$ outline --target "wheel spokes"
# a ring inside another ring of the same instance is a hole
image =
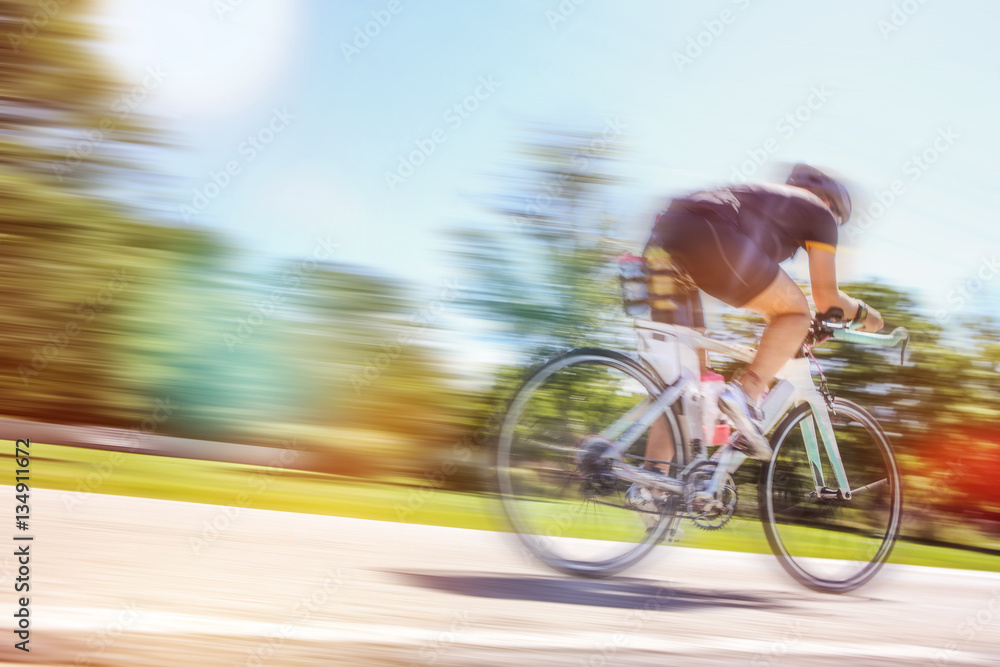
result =
[[[579,458],[580,447],[593,446],[598,434],[622,433],[660,391],[653,380],[635,363],[602,354],[572,354],[541,368],[523,387],[515,398],[501,430],[498,465],[504,507],[515,528],[535,555],[556,568],[586,574],[604,574],[621,569],[646,553],[670,522],[660,520],[663,529],[649,535],[637,513],[625,505],[625,492],[629,485],[604,466],[599,453],[585,462]],[[622,454],[626,457],[645,454],[645,436],[641,436]],[[669,421],[672,435],[678,432],[675,421]]]
[[[851,491],[852,496],[874,491],[880,488],[888,483],[888,478],[883,478],[876,481],[859,487]]]

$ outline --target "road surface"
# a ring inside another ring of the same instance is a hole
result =
[[[30,654],[14,649],[15,578],[19,567],[13,554],[0,559],[3,628],[0,663],[105,667],[372,665],[995,665],[1000,663],[1000,578],[999,574],[898,566],[887,568],[873,583],[850,595],[824,595],[802,588],[780,570],[772,557],[665,547],[624,576],[608,580],[582,580],[554,573],[531,561],[507,534],[93,494],[72,505],[68,492],[32,490],[31,527],[26,533],[13,530],[13,489],[2,486],[11,545],[14,534],[30,536]]]

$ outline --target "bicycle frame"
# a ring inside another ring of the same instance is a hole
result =
[[[617,459],[614,468],[619,477],[670,493],[683,494],[686,486],[674,478],[655,474],[624,463],[620,457],[655,421],[678,401],[682,401],[681,431],[684,442],[674,444],[691,448],[692,464],[707,459],[707,445],[701,440],[700,377],[697,350],[702,349],[746,362],[753,360],[755,350],[749,347],[711,339],[690,328],[642,320],[636,320],[639,343],[639,357],[667,388],[658,396],[642,402],[599,434],[610,440]],[[761,432],[768,434],[789,410],[805,402],[811,406],[811,415],[802,421],[803,439],[813,475],[817,497],[837,497],[850,500],[852,492],[843,464],[824,396],[814,384],[808,358],[800,357],[789,360],[777,375],[779,381],[763,402],[765,417]],[[734,448],[735,436],[720,448],[718,465],[704,493],[712,496],[727,476],[740,467],[747,457]],[[830,488],[823,476],[820,451],[820,441],[833,471],[835,488]],[[872,342],[871,336],[845,329],[837,338],[850,337]]]

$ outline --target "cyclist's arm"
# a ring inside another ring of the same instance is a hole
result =
[[[837,283],[835,253],[833,247],[823,244],[814,244],[807,249],[813,300],[818,312],[826,312],[833,307],[842,308],[846,318],[853,319],[858,312],[861,302],[840,291]],[[879,331],[883,326],[882,314],[868,305],[868,313],[861,328],[864,331]]]

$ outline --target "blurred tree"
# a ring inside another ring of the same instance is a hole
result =
[[[162,432],[199,439],[237,440],[245,437],[262,409],[276,414],[293,401],[282,399],[281,390],[288,385],[277,369],[275,356],[255,356],[251,347],[227,342],[227,336],[238,336],[249,321],[256,323],[244,335],[266,345],[274,335],[273,321],[259,316],[253,280],[236,263],[241,259],[224,240],[201,231],[145,226],[130,249],[144,260],[133,285],[121,299],[121,308],[111,322],[116,337],[103,342],[115,372],[114,383],[127,398],[121,405],[132,405],[133,421],[157,401],[169,398],[174,407],[168,422],[161,425]]]
[[[433,347],[441,309],[458,295],[452,290],[443,291],[429,306],[405,294],[396,284],[352,267],[325,267],[309,277],[307,288],[292,293],[286,317],[296,326],[287,328],[284,344],[288,362],[300,388],[299,420],[324,427],[335,441],[322,443],[331,454],[330,469],[363,468],[366,475],[381,470],[410,473],[426,467],[435,450],[448,445],[461,435],[461,424],[467,421],[469,398],[457,386],[458,373],[450,367],[439,347]],[[358,436],[367,432],[382,437]]]
[[[458,303],[467,313],[485,322],[483,338],[499,343],[520,360],[497,370],[486,396],[475,401],[474,417],[461,441],[475,451],[474,466],[488,467],[487,435],[493,432],[507,400],[522,380],[524,367],[563,348],[588,345],[618,347],[630,343],[629,321],[622,311],[615,258],[629,248],[607,207],[619,182],[611,172],[621,153],[615,143],[595,133],[542,129],[524,142],[508,172],[498,178],[499,190],[483,198],[488,220],[453,232],[454,262],[464,275],[462,297]],[[483,486],[483,480],[466,475],[467,484]]]
[[[139,147],[159,143],[159,133],[138,106],[163,76],[154,68],[132,88],[118,80],[98,54],[97,1],[38,3],[0,0],[0,233],[0,288],[4,293],[0,355],[6,415],[56,422],[135,427],[149,417],[159,401],[170,400],[170,418],[157,424],[157,433],[274,445],[301,435],[301,445],[355,453],[360,473],[371,471],[379,460],[365,448],[373,442],[392,440],[398,459],[406,452],[409,467],[427,455],[428,446],[457,435],[463,401],[438,348],[430,346],[436,322],[420,321],[419,304],[388,281],[352,268],[295,261],[274,270],[251,271],[250,260],[226,240],[198,230],[146,224],[134,201],[127,207],[114,201],[128,182],[148,189],[152,175],[135,158]]]
[[[127,174],[123,159],[129,145],[150,141],[151,133],[142,117],[122,103],[123,85],[114,79],[95,49],[99,33],[93,19],[97,2],[36,2],[4,0],[0,4],[0,140],[0,285],[6,297],[1,311],[5,326],[0,345],[7,413],[40,419],[118,424],[134,416],[130,409],[135,403],[115,380],[116,372],[109,353],[118,339],[115,323],[125,295],[140,282],[144,256],[130,249],[145,246],[142,228],[124,208],[99,197],[110,173]]]
[[[41,184],[77,185],[91,191],[100,183],[123,175],[129,145],[155,142],[156,136],[145,116],[135,112],[136,100],[147,95],[163,76],[152,70],[144,81],[130,90],[116,77],[96,48],[102,33],[95,19],[100,9],[98,0],[37,2],[33,0],[1,0],[0,11],[0,93],[0,166],[37,180]]]
[[[595,134],[550,132],[531,138],[520,151],[520,160],[501,181],[503,188],[484,203],[494,222],[456,232],[456,263],[468,276],[462,304],[471,314],[487,320],[502,342],[521,352],[548,353],[559,347],[588,344],[619,344],[626,329],[617,286],[615,257],[626,249],[605,207],[616,179],[608,172],[619,153],[615,145]]]
[[[136,225],[111,206],[38,184],[38,180],[5,170],[0,171],[0,228],[5,233],[0,248],[0,286],[5,296],[0,311],[4,326],[0,339],[0,356],[5,372],[2,378],[7,413],[41,419],[50,418],[66,421],[117,423],[114,406],[130,404],[116,389],[108,344],[115,342],[114,319],[121,309],[123,297],[138,284],[143,268],[142,256],[127,249],[136,242]]]

